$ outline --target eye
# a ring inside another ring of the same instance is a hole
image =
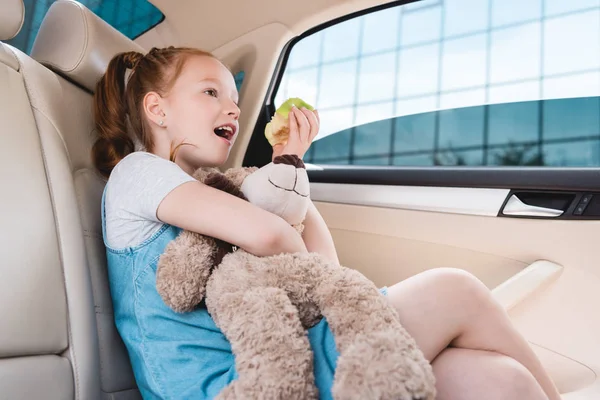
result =
[[[214,97],[218,97],[218,92],[214,89],[208,89],[203,92],[208,95]]]

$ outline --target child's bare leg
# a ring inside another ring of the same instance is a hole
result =
[[[433,369],[436,376],[436,385],[438,392],[437,400],[498,400],[513,399],[546,400],[547,396],[529,370],[512,358],[493,352],[453,348],[448,348],[438,355],[433,363]]]
[[[409,278],[389,288],[389,299],[398,311],[402,324],[414,338],[428,360],[433,361],[447,346],[465,349],[492,351],[512,358],[527,368],[539,383],[550,400],[560,399],[560,395],[552,381],[526,340],[513,326],[506,312],[493,298],[490,291],[475,277],[461,270],[441,268],[428,271]]]

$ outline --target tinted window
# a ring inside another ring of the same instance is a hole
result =
[[[109,24],[131,39],[135,38],[162,21],[163,15],[159,10],[146,0],[80,0],[80,2]],[[7,42],[29,54],[33,45],[37,32],[46,13],[55,0],[25,0],[25,19],[23,27],[18,36]]]
[[[332,26],[304,38],[293,47],[274,101],[277,106],[288,97],[301,97],[319,109],[322,123],[321,131],[306,159],[310,162],[328,164],[384,165],[493,165],[600,166],[600,2],[587,0],[564,1],[544,0],[424,0],[367,14]]]

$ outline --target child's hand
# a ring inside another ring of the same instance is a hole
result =
[[[300,158],[302,158],[310,146],[313,140],[317,135],[319,131],[320,120],[317,111],[311,111],[305,108],[299,109],[294,106],[289,114],[289,138],[287,143],[273,146],[273,159],[279,155],[288,154],[292,154],[296,155]]]

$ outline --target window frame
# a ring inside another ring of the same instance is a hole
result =
[[[596,191],[600,189],[599,173],[600,167],[515,166],[388,166],[308,164],[308,174],[311,182],[324,183],[402,186],[416,186],[474,188],[510,188],[516,190],[558,191]],[[280,86],[293,48],[298,42],[311,35],[339,23],[371,13],[416,2],[420,0],[399,0],[369,8],[340,17],[316,26],[293,38],[285,44],[278,59],[243,160],[243,166],[263,166],[271,161],[272,150],[264,135],[264,129],[275,111],[275,97]]]
[[[337,24],[371,13],[420,1],[422,0],[396,0],[388,3],[372,7],[339,17],[316,26],[293,38],[284,45],[277,62],[261,108],[258,115],[243,161],[243,166],[263,166],[270,162],[272,153],[271,148],[264,136],[264,129],[266,125],[270,120],[276,109],[274,103],[276,94],[280,86],[288,63],[292,48],[300,41],[309,36]]]

